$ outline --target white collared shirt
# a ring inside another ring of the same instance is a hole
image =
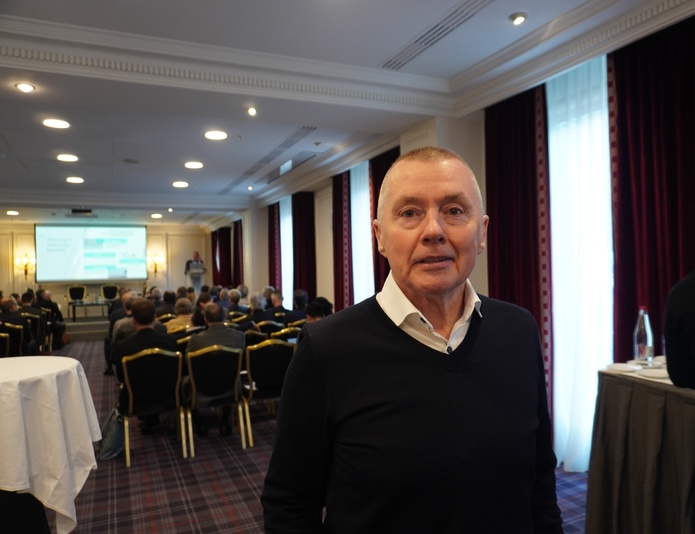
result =
[[[445,353],[451,353],[460,345],[468,331],[472,315],[475,311],[482,317],[480,310],[481,302],[470,281],[466,280],[466,288],[464,292],[464,306],[462,315],[453,326],[452,332],[448,340],[436,332],[431,324],[413,304],[409,301],[393,278],[390,272],[382,289],[376,296],[377,301],[388,317],[402,330],[420,342],[433,349]]]

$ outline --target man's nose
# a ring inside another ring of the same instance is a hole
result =
[[[424,225],[422,237],[425,241],[429,242],[434,241],[438,242],[446,240],[446,235],[444,231],[443,223],[438,213],[434,213],[430,214],[428,213],[424,221]]]

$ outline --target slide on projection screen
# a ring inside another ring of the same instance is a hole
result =
[[[146,252],[147,233],[145,226],[81,226],[35,225],[36,266],[36,282],[96,282],[142,280],[147,279]]]

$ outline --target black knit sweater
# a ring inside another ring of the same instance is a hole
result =
[[[461,345],[449,355],[424,346],[394,325],[373,298],[305,327],[283,388],[274,448],[262,497],[267,533],[321,532],[342,533],[501,533],[562,532],[560,514],[556,502],[554,470],[556,462],[552,447],[543,368],[537,328],[529,313],[513,305],[482,297],[481,318],[474,312],[469,332]],[[322,507],[327,511],[322,525]]]

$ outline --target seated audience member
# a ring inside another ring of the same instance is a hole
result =
[[[163,295],[162,290],[158,287],[153,287],[150,292],[151,298],[155,306],[156,314],[158,310],[163,304]]]
[[[210,291],[210,286],[206,285],[202,285],[201,288],[200,292],[202,293],[203,292],[209,293]]]
[[[205,327],[206,325],[204,317],[204,310],[206,306],[212,302],[212,296],[207,292],[201,292],[196,303],[196,306],[193,312],[192,319],[192,326],[201,327]]]
[[[248,314],[250,311],[249,307],[241,304],[241,292],[237,289],[233,289],[229,291],[229,299],[230,301],[229,312],[235,311]]]
[[[220,294],[221,288],[218,286],[211,286],[209,291],[208,291],[211,297],[212,301],[212,302],[217,303],[220,299]]]
[[[0,300],[0,324],[1,322],[22,326],[23,330],[23,334],[22,355],[26,356],[38,354],[38,344],[34,337],[28,320],[19,314],[17,303],[14,297],[5,297]],[[19,354],[11,354],[14,356],[19,356]]]
[[[314,302],[319,304],[323,308],[324,316],[325,318],[333,313],[333,304],[329,300],[324,297],[319,296],[314,299]]]
[[[21,295],[21,307],[17,310],[20,314],[25,313],[37,316],[39,317],[38,337],[35,340],[40,348],[44,345],[48,327],[47,320],[41,310],[33,305],[35,299],[33,291],[28,290]]]
[[[174,314],[175,312],[176,293],[172,291],[164,291],[162,299],[162,304],[156,310],[156,316],[159,317],[170,314]]]
[[[176,301],[180,298],[187,298],[187,289],[185,286],[181,286],[177,288],[176,293]]]
[[[278,318],[277,314],[284,314],[289,311],[283,305],[284,298],[281,291],[275,289],[271,294],[271,301],[273,305],[268,311],[272,312],[274,315],[276,320],[281,322],[281,318]]]
[[[176,301],[175,308],[176,317],[166,322],[167,332],[183,327],[189,328],[192,324],[193,305],[189,299],[185,298],[181,298]]]
[[[131,309],[132,319],[134,323],[135,333],[115,344],[113,351],[113,365],[115,366],[118,379],[121,383],[125,382],[122,363],[123,358],[149,348],[157,348],[175,353],[178,349],[175,338],[167,334],[154,330],[155,316],[155,306],[150,300],[143,298],[137,298],[132,302]],[[125,386],[120,390],[119,401],[119,412],[124,413],[127,408],[128,398],[128,391]],[[155,415],[144,418],[141,427],[143,433],[148,433],[153,425],[157,424],[159,417]],[[156,370],[152,369],[152,381],[157,380]]]
[[[109,315],[114,311],[122,307],[122,299],[124,294],[132,291],[133,290],[125,286],[120,286],[118,290],[118,297],[109,304],[109,310],[108,308]]]
[[[666,345],[667,369],[670,378],[675,386],[695,389],[695,271],[693,271],[673,286],[666,300],[664,326],[664,336]]]
[[[136,298],[136,293],[130,289],[122,288],[119,292],[120,297],[111,304],[119,303],[117,306],[113,306],[108,316],[109,324],[108,334],[104,340],[104,354],[106,362],[106,367],[102,374],[109,376],[114,374],[112,363],[113,335],[113,331],[116,323],[122,319],[128,317],[129,313],[126,309],[125,302]]]
[[[231,304],[229,297],[229,290],[226,288],[221,288],[219,291],[218,298],[215,302],[220,305],[224,309],[226,313],[229,313]]]
[[[120,341],[126,338],[135,332],[135,324],[132,318],[132,305],[135,301],[135,297],[126,301],[124,304],[127,315],[123,318],[118,320],[114,325],[112,336],[112,346],[113,346]],[[154,329],[163,333],[167,333],[165,325],[155,319],[153,326]]]
[[[59,349],[63,347],[63,334],[66,329],[62,313],[58,305],[52,301],[52,293],[48,290],[39,289],[36,293],[36,306],[39,308],[44,308],[49,310],[49,315],[48,319],[49,329],[53,338],[53,349]]]
[[[308,293],[302,289],[296,289],[293,294],[293,309],[284,314],[283,321],[286,326],[290,323],[307,318],[305,311],[308,300]]]
[[[212,345],[221,345],[232,348],[245,348],[245,338],[243,332],[225,326],[226,313],[218,303],[210,303],[204,309],[204,319],[207,326],[206,330],[192,336],[187,346],[187,354]],[[231,406],[223,406],[220,423],[220,435],[225,436],[231,433],[230,415],[231,411]],[[194,429],[197,434],[203,436],[207,435],[207,430],[198,413],[195,409],[192,413]],[[182,395],[185,402],[190,402],[191,398],[190,382],[186,376],[182,385]],[[233,382],[230,379],[230,390]]]
[[[248,307],[249,305],[249,300],[248,295],[249,291],[247,286],[244,283],[240,284],[235,288],[238,290],[240,294],[240,298],[239,303],[240,305]]]
[[[192,286],[188,286],[186,292],[186,298],[191,301],[191,303],[195,302],[196,300],[196,295],[195,288]]]
[[[266,303],[265,298],[262,293],[254,293],[250,298],[250,307],[249,320],[256,324],[262,321],[275,320],[274,315],[266,309]]]
[[[310,302],[312,303],[307,304],[305,311],[306,315],[306,323],[312,323],[318,321],[324,317],[324,312],[323,307],[319,304],[315,302]]]
[[[265,299],[265,309],[269,309],[273,307],[274,306],[272,302],[272,293],[276,289],[272,286],[265,286],[263,290],[262,291],[263,298]]]

